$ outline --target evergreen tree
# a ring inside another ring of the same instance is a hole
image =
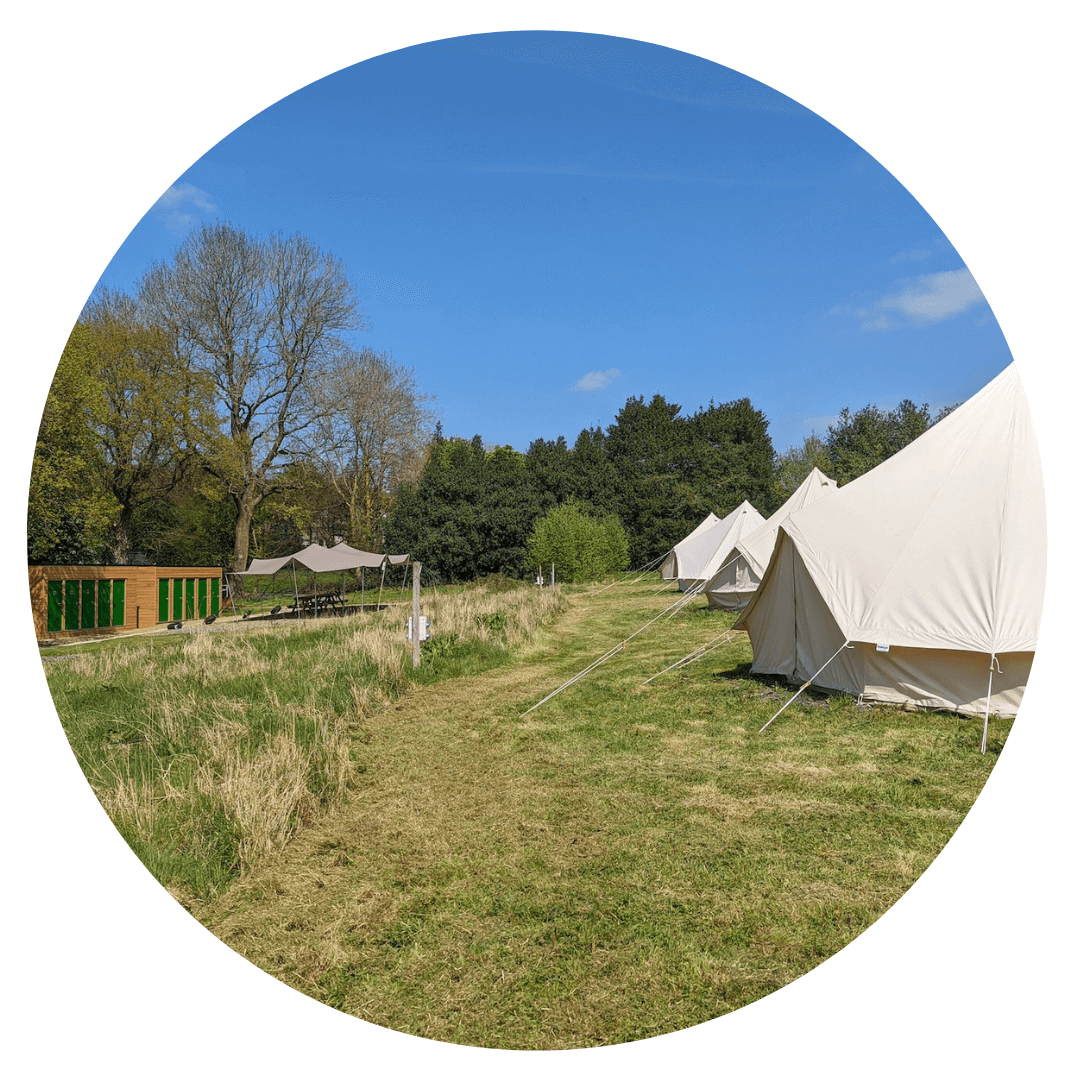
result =
[[[945,408],[932,417],[929,405],[916,406],[910,399],[905,399],[892,411],[884,411],[873,405],[868,405],[854,413],[848,408],[843,409],[836,424],[829,425],[826,445],[832,478],[842,485],[869,471],[917,438],[953,409]]]
[[[526,539],[538,512],[537,498],[526,469],[525,456],[506,446],[485,450],[479,434],[469,441],[458,438],[445,439],[438,428],[422,475],[415,486],[407,484],[398,489],[395,507],[387,526],[388,551],[396,553],[408,552],[446,581],[463,581],[494,573],[520,577],[524,569]]]

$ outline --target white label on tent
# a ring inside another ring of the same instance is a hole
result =
[[[890,648],[889,644],[878,643],[876,646],[876,652],[883,653],[888,653]]]

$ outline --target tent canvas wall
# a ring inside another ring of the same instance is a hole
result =
[[[709,579],[726,563],[739,540],[765,523],[765,518],[745,499],[735,510],[714,524],[681,542],[678,549],[677,576],[679,589],[683,591],[702,585]]]
[[[760,583],[774,548],[779,527],[795,511],[813,503],[837,490],[837,483],[815,467],[781,507],[759,527],[738,541],[733,555],[707,583],[704,591],[710,607],[715,609],[742,610]]]
[[[704,520],[669,552],[660,566],[660,573],[662,578],[667,581],[675,580],[680,576],[678,570],[678,559],[679,553],[690,540],[716,525],[721,520],[711,511]]]
[[[1016,715],[1036,646],[1046,574],[1046,513],[1041,469],[1027,401],[1013,364],[979,393],[883,464],[824,499],[792,514],[782,526],[762,583],[734,626],[749,632],[754,652],[753,671],[781,675],[874,700],[975,714]]]

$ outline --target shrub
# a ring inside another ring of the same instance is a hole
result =
[[[554,562],[557,580],[573,583],[595,580],[605,574],[625,569],[629,561],[627,538],[620,522],[614,515],[595,516],[584,506],[572,500],[552,509],[537,522],[529,538],[528,549],[529,566],[544,568],[545,575]]]

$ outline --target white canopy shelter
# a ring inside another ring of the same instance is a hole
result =
[[[380,604],[387,565],[401,565],[410,563],[410,555],[389,555],[362,551],[342,542],[330,548],[314,543],[293,554],[272,559],[252,559],[248,569],[235,575],[239,577],[255,575],[273,575],[285,567],[291,567],[293,576],[294,595],[298,609],[300,599],[296,585],[296,567],[302,567],[316,573],[343,573],[359,570],[361,574],[361,609],[366,604],[366,587],[363,572],[367,569],[381,569],[382,573],[379,583],[379,600]],[[316,586],[315,601],[315,612],[319,610],[318,591]],[[340,593],[344,597],[344,585]]]
[[[1023,694],[1037,641],[1046,577],[1046,512],[1041,467],[1028,405],[1014,365],[1010,366],[979,393],[881,465],[820,501],[792,513],[782,525],[762,582],[734,627],[749,632],[754,652],[752,671],[775,674],[879,701],[979,715],[1014,716]]]

